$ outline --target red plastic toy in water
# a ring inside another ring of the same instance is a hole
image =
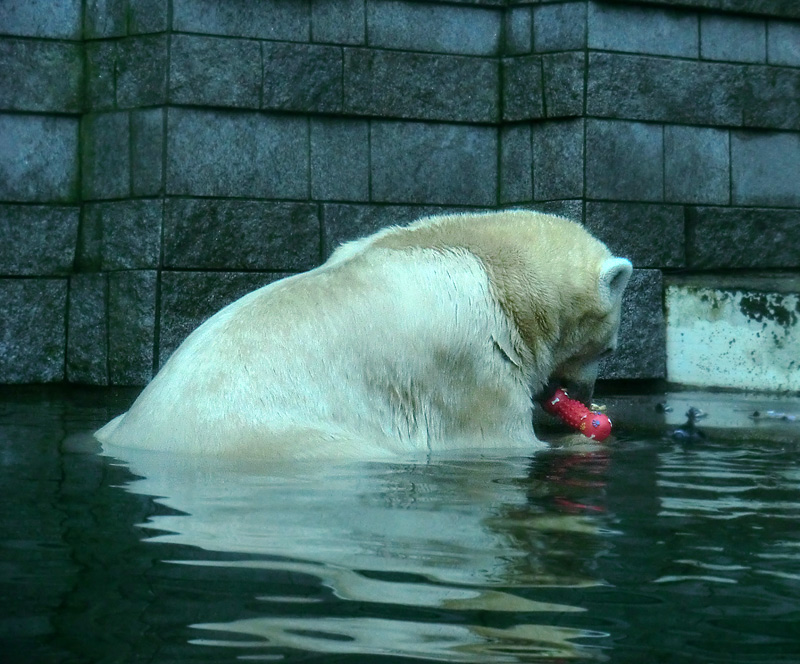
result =
[[[591,439],[599,441],[605,440],[611,433],[612,425],[610,420],[606,415],[599,412],[592,411],[578,401],[571,399],[563,389],[557,389],[551,397],[542,401],[541,403],[545,411],[560,418],[564,423]]]

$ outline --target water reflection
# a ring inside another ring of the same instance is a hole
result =
[[[180,566],[237,569],[305,581],[281,584],[282,593],[252,596],[257,614],[226,621],[195,623],[193,643],[248,650],[249,654],[292,651],[396,655],[445,661],[540,661],[554,658],[593,659],[602,654],[594,642],[604,634],[569,624],[565,617],[586,610],[563,601],[566,589],[592,587],[603,583],[594,572],[593,558],[603,551],[604,488],[607,458],[595,450],[572,452],[552,451],[533,458],[444,460],[428,463],[259,466],[251,461],[239,464],[128,450],[109,450],[141,478],[127,484],[128,491],[155,497],[170,510],[150,518],[145,527],[156,532],[149,540],[196,547],[218,555],[169,561]],[[560,602],[548,599],[548,589],[558,587]]]
[[[284,469],[193,467],[171,456],[130,459],[141,480],[79,441],[131,402],[104,392],[13,387],[0,396],[0,486],[5,504],[0,513],[0,661],[72,664],[262,661],[366,662],[412,660],[575,662],[725,662],[729,664],[800,663],[800,449],[796,442],[772,443],[714,438],[689,446],[659,437],[620,439],[599,447],[544,450],[527,459],[450,460],[432,463]]]
[[[661,452],[656,480],[660,501],[659,518],[676,525],[682,538],[682,555],[676,555],[656,582],[663,584],[700,583],[710,585],[751,583],[761,575],[774,577],[776,581],[793,582],[799,580],[800,547],[797,520],[800,509],[800,472],[794,451],[788,452],[779,446],[763,447],[732,447],[711,444],[692,449],[674,448]],[[727,530],[729,539],[720,547],[719,529]],[[772,566],[778,561],[779,572]]]

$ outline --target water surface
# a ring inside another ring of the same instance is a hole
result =
[[[714,438],[689,445],[631,432],[605,445],[576,445],[563,438],[555,448],[521,457],[442,459],[425,462],[306,465],[222,464],[167,455],[120,452],[122,460],[99,455],[84,435],[126,407],[132,394],[107,391],[7,389],[0,396],[0,482],[4,494],[0,551],[0,647],[3,662],[410,662],[800,662],[800,456],[797,445]]]

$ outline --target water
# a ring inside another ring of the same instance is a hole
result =
[[[606,445],[567,445],[523,458],[469,459],[417,463],[266,467],[196,462],[163,455],[127,455],[127,466],[97,453],[84,435],[130,403],[132,392],[8,388],[0,393],[0,484],[3,496],[0,556],[0,662],[398,662],[747,662],[800,662],[800,448],[795,444],[716,439],[684,446],[660,438],[628,436]]]

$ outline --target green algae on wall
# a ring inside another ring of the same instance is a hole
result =
[[[672,284],[666,290],[667,320],[667,372],[669,381],[689,385],[775,391],[798,391],[800,387],[800,294],[728,288],[717,288],[692,285]]]

